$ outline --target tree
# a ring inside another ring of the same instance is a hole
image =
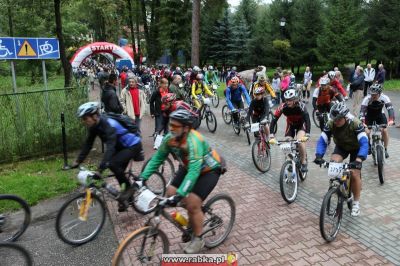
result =
[[[229,52],[229,56],[231,64],[238,65],[242,67],[248,63],[250,63],[248,59],[248,48],[247,50],[250,35],[250,31],[246,21],[243,14],[237,12],[236,17],[237,15],[235,26],[232,27],[232,34],[229,40],[227,47]]]
[[[200,23],[200,0],[193,0],[192,22],[192,39],[191,37],[192,44],[191,59],[192,65],[199,65],[200,61],[199,60],[200,53],[199,55],[200,46],[199,48],[200,43],[199,43]]]
[[[211,40],[214,40],[210,46],[210,57],[216,62],[218,62],[225,66],[228,61],[229,57],[229,52],[227,48],[231,40],[232,32],[229,15],[229,10],[226,8],[224,11],[224,15],[222,19],[218,20],[215,24],[214,29],[211,35]]]
[[[289,40],[280,40],[278,39],[273,41],[273,47],[279,54],[279,65],[281,68],[281,57],[282,55],[286,55],[291,47]]]
[[[256,1],[254,0],[241,0],[236,13],[237,13],[237,17],[241,19],[244,18],[245,22],[249,29],[250,33],[250,34],[254,34],[255,30],[256,22],[255,16],[258,5]],[[236,21],[234,22],[238,22],[240,21]]]

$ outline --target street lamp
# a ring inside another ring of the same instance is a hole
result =
[[[280,20],[280,21],[279,25],[280,23],[281,33],[281,37],[283,40],[284,35],[283,37],[283,27],[284,29],[286,22],[286,20],[283,16]],[[280,51],[279,56],[279,67],[281,67],[281,55],[282,51]]]
[[[284,27],[286,23],[286,20],[283,16],[280,20],[280,26],[283,27]]]

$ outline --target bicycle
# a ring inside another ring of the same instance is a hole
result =
[[[277,145],[279,145],[281,150],[284,152],[286,159],[281,168],[280,175],[280,191],[283,198],[286,202],[290,204],[294,202],[297,196],[298,190],[298,183],[299,179],[304,182],[307,176],[307,172],[304,173],[300,171],[301,167],[301,163],[299,150],[298,146],[301,141],[299,140],[285,140],[283,141],[277,141]]]
[[[1,263],[0,265],[5,266],[14,266],[16,265],[21,266],[25,266],[23,265],[29,266],[33,265],[33,261],[31,256],[29,252],[23,247],[14,243],[2,242],[0,242],[0,253]]]
[[[340,229],[343,212],[343,203],[346,202],[351,213],[353,198],[351,191],[351,171],[348,163],[324,162],[320,165],[328,169],[328,177],[330,178],[328,191],[324,196],[320,212],[320,217],[319,224],[321,235],[327,242],[334,241]],[[327,221],[329,217],[331,221]]]
[[[219,104],[220,98],[219,100],[219,96],[217,92],[217,91],[219,84],[211,83],[209,86],[211,90],[212,91],[214,96],[211,99],[212,104],[214,108],[217,108]]]
[[[245,109],[236,109],[231,112],[233,117],[233,114],[237,113],[239,117],[237,123],[233,122],[232,124],[235,134],[239,135],[242,127],[244,132],[246,132],[247,141],[249,146],[251,144],[250,137],[250,128],[245,127],[248,108],[243,108]]]
[[[76,246],[81,245],[93,240],[100,232],[104,224],[106,216],[106,210],[104,194],[117,201],[119,194],[118,190],[104,181],[95,181],[95,179],[102,179],[93,172],[81,167],[77,177],[78,182],[83,186],[84,192],[80,193],[64,203],[57,214],[56,221],[56,231],[59,238],[65,243]],[[138,204],[137,195],[150,184],[151,189],[155,194],[164,195],[166,190],[165,181],[162,175],[157,172],[148,180],[143,182],[144,186],[142,187],[138,178],[130,170],[127,174],[131,183],[136,190],[129,203],[138,213],[147,214],[154,210],[156,206],[150,206],[144,207]],[[115,175],[109,175],[106,177],[111,177]],[[96,184],[100,182],[100,185]]]
[[[119,246],[112,260],[112,265],[135,265],[144,264],[159,265],[161,262],[161,254],[165,254],[169,253],[169,248],[170,244],[166,233],[160,227],[161,221],[160,216],[162,216],[170,222],[183,233],[182,238],[182,242],[190,242],[193,233],[190,224],[186,227],[175,221],[171,214],[166,212],[164,208],[168,207],[167,198],[157,197],[158,201],[153,217],[149,218],[143,227],[129,234]],[[203,225],[203,232],[201,235],[205,241],[205,248],[213,248],[223,243],[229,234],[233,227],[236,213],[235,204],[232,198],[226,194],[221,193],[215,195],[208,200],[202,207],[205,217]],[[218,236],[218,229],[226,227]],[[225,207],[216,204],[227,203]]]
[[[31,220],[31,211],[29,206],[26,201],[19,197],[15,195],[6,194],[2,194],[0,197],[0,242],[10,242],[15,241],[25,232],[29,225]]]
[[[229,125],[232,121],[232,117],[230,109],[229,109],[227,104],[225,104],[222,109],[222,117],[225,123]]]
[[[372,125],[367,128],[371,130],[372,143],[371,146],[371,153],[374,161],[374,165],[378,165],[378,175],[380,183],[381,184],[385,183],[384,182],[384,168],[385,158],[384,147],[382,139],[382,134],[381,129],[385,128],[388,126],[385,124],[377,125],[375,121]]]
[[[200,94],[199,100],[203,103],[200,109],[194,108],[196,110],[194,110],[198,115],[196,122],[194,124],[194,129],[196,129],[201,126],[201,122],[204,118],[206,120],[206,124],[208,129],[211,133],[215,132],[217,128],[217,122],[215,114],[212,112],[210,106],[211,102],[210,98],[203,98]]]
[[[270,170],[271,165],[271,161],[270,146],[265,130],[265,125],[269,124],[269,121],[262,121],[258,123],[251,124],[251,132],[258,132],[258,139],[257,137],[252,146],[252,156],[253,162],[256,167],[260,172],[264,173]]]
[[[321,131],[323,130],[326,124],[329,120],[329,111],[326,111],[321,113],[316,109],[314,109],[312,115],[313,117],[313,121],[316,126],[321,129]],[[321,122],[322,119],[323,124],[319,123]]]

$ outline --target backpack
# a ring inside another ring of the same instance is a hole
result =
[[[113,113],[109,112],[110,113],[106,113],[106,117],[116,120],[119,123],[125,128],[129,131],[127,132],[137,135],[139,135],[138,128],[134,120],[130,117],[126,115]]]

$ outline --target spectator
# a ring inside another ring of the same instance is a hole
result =
[[[359,64],[351,73],[349,78],[349,82],[351,85],[351,83],[357,76],[356,72],[358,68],[359,69],[360,68]],[[353,91],[350,87],[350,93],[349,97],[352,98],[353,98]]]
[[[118,82],[118,78],[116,74],[110,74],[108,80],[108,81],[104,86],[103,92],[101,98],[102,103],[104,104],[105,112],[110,112],[117,113],[119,114],[123,112],[123,107],[118,98],[116,91],[116,87]]]
[[[179,100],[184,100],[184,95],[183,91],[184,87],[183,85],[182,78],[180,75],[175,75],[171,84],[169,88],[169,92],[172,93],[174,93],[176,95],[176,99]]]
[[[124,110],[123,113],[126,114],[135,120],[137,126],[140,133],[141,119],[145,113],[146,107],[146,98],[145,94],[143,90],[139,90],[136,78],[129,78],[128,82],[130,83],[121,91],[121,102]]]
[[[376,81],[377,83],[382,85],[382,88],[385,81],[386,71],[384,68],[383,64],[379,64],[378,68],[378,72],[376,76]]]
[[[97,75],[100,85],[100,88],[103,89],[109,77],[109,73],[107,68],[100,68],[100,70]]]
[[[275,100],[275,104],[280,104],[280,99],[281,95],[280,88],[280,82],[281,82],[279,73],[277,72],[275,72],[272,80],[272,84],[271,84],[273,89],[274,89],[276,96]]]
[[[303,81],[303,86],[304,84],[303,91],[303,97],[308,103],[310,96],[310,92],[312,81],[312,74],[308,65],[305,70]]]
[[[283,70],[282,73],[282,78],[280,84],[281,94],[281,98],[282,102],[285,102],[284,96],[284,92],[287,90],[290,84],[290,75],[288,71],[287,70]]]
[[[368,92],[369,87],[371,86],[375,78],[375,69],[371,67],[371,64],[367,64],[367,67],[364,71],[364,78],[365,76],[364,82],[365,80],[364,87],[364,97],[366,97]]]
[[[120,75],[121,85],[122,88],[125,88],[127,84],[126,85],[127,76],[128,78],[127,73],[127,67],[124,67],[122,70]]]
[[[164,96],[168,93],[169,93],[168,86],[168,81],[166,78],[162,78],[160,82],[160,88],[154,91],[151,96],[150,101],[150,111],[151,117],[155,118],[155,133],[156,131],[159,135],[163,130],[165,134],[168,133],[168,125],[163,120],[162,111],[166,108],[162,105],[161,98]]]
[[[364,82],[363,68],[359,66],[355,69],[355,74],[350,84],[350,90],[353,91],[353,114],[357,117],[358,117],[360,112],[361,102],[363,98]]]

